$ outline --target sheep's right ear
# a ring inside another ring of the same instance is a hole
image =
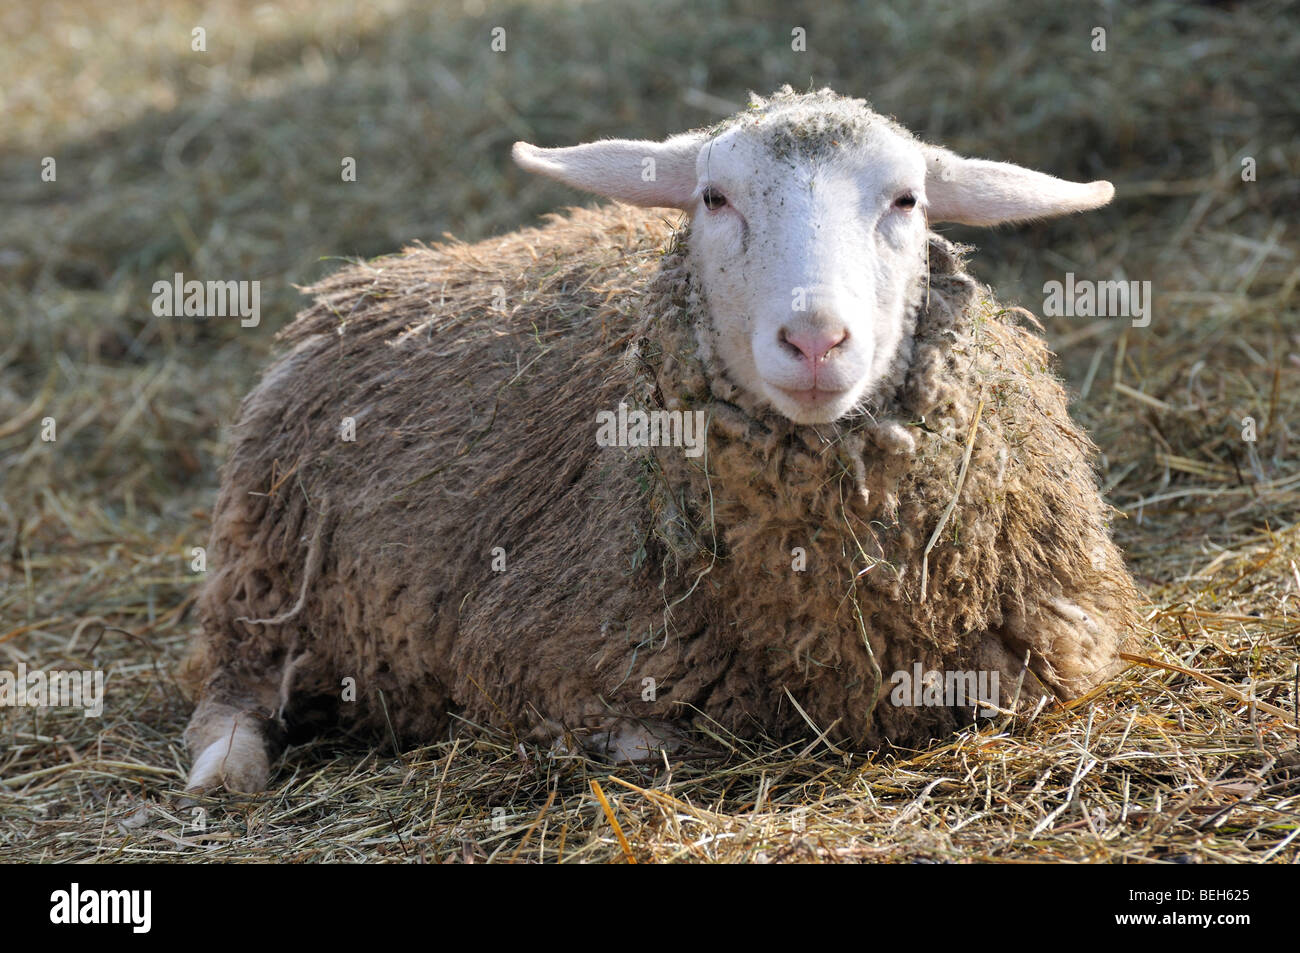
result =
[[[697,184],[696,161],[705,137],[686,133],[661,142],[645,140],[607,140],[560,148],[540,148],[524,142],[515,142],[512,157],[525,170],[550,177],[573,187],[639,206],[686,209],[692,204]]]

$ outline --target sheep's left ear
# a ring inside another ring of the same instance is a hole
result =
[[[570,147],[542,148],[523,142],[515,142],[512,157],[523,169],[559,180],[573,187],[639,206],[687,208],[692,205],[697,183],[696,162],[705,137],[695,134],[683,134],[660,142],[645,140],[605,140]]]
[[[964,158],[937,147],[925,146],[927,169],[925,188],[930,222],[948,221],[977,226],[985,226],[1050,217],[1098,208],[1110,202],[1114,195],[1114,186],[1109,182],[1074,183],[1033,171],[1013,164]]]

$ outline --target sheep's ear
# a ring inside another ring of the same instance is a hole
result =
[[[515,142],[512,152],[513,158],[522,168],[560,181],[573,187],[639,206],[686,208],[691,205],[697,184],[696,162],[704,137],[687,133],[664,141],[608,140],[561,148],[540,148],[524,142]]]
[[[1115,187],[1108,181],[1080,183],[1066,181],[1012,164],[960,157],[944,149],[928,146],[924,148],[927,162],[926,189],[929,222],[949,221],[978,226],[985,226],[1050,217],[1097,208],[1111,202]]]

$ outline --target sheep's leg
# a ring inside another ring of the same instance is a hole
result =
[[[206,793],[222,787],[231,792],[250,793],[264,790],[269,779],[271,762],[283,748],[283,732],[270,706],[251,703],[249,695],[241,691],[237,697],[229,693],[209,692],[199,703],[185,732],[185,739],[194,762],[186,785],[187,793]]]
[[[1087,597],[1077,592],[1045,599],[1028,611],[1014,610],[1009,613],[1005,630],[1011,650],[1023,656],[1026,649],[1031,652],[1030,667],[1039,680],[1063,700],[1080,697],[1123,667],[1118,655],[1125,635],[1108,621],[1110,614],[1095,608]]]
[[[997,677],[995,703],[1000,709],[1024,712],[1034,709],[1044,696],[1052,699],[1057,693],[1039,678],[1034,669],[1032,654],[1029,660],[1031,666],[1026,668],[1026,650],[1009,647],[1001,633],[996,633],[979,643],[971,661],[978,672],[986,672]]]

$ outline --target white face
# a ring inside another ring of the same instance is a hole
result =
[[[697,185],[688,247],[712,316],[715,351],[735,382],[798,424],[831,423],[875,397],[903,342],[906,312],[924,273],[927,228],[924,215],[926,163],[921,147],[881,123],[857,143],[831,144],[799,154],[774,146],[762,126],[741,124],[702,146],[696,163]]]
[[[926,267],[927,223],[950,221],[979,226],[1046,218],[1096,208],[1110,201],[1115,191],[1110,182],[1073,183],[1007,163],[965,158],[918,141],[861,101],[837,96],[828,89],[800,95],[786,86],[768,101],[757,97],[715,137],[706,132],[687,133],[661,141],[607,140],[551,150],[516,142],[512,153],[523,168],[634,205],[683,209],[692,216],[688,249],[707,302],[714,349],[733,381],[798,424],[828,423],[876,399],[900,356],[907,359],[908,309],[919,295]]]

